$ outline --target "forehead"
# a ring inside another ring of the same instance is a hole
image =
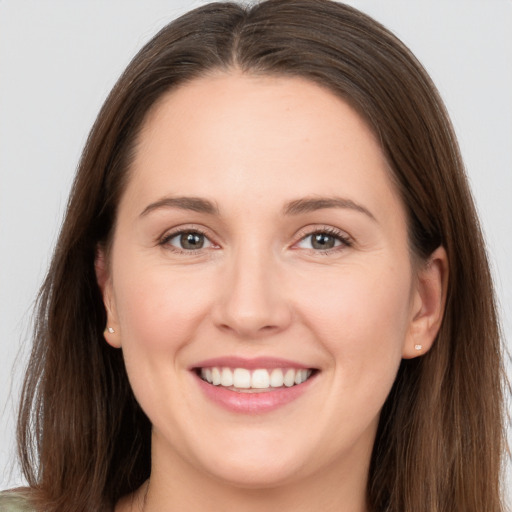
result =
[[[199,78],[164,95],[149,113],[140,133],[131,172],[127,195],[135,189],[140,200],[155,200],[155,195],[172,194],[202,196],[265,198],[281,196],[282,201],[308,195],[332,195],[333,189],[344,195],[364,193],[370,200],[385,196],[396,201],[385,158],[372,131],[355,110],[329,90],[302,78],[255,76],[232,72]]]

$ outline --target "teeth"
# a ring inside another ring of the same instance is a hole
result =
[[[305,369],[301,369],[296,372],[295,379],[295,384],[299,384],[303,382],[307,379],[307,370]]]
[[[221,374],[221,380],[220,384],[225,387],[228,387],[233,385],[233,374],[230,370],[229,368],[223,368]]]
[[[273,387],[282,387],[284,384],[284,380],[283,371],[280,369],[273,369],[270,375],[270,386]]]
[[[264,389],[270,387],[270,376],[268,371],[264,369],[258,369],[253,372],[251,380],[251,388]]]
[[[225,387],[233,387],[241,389],[263,389],[284,387],[289,387],[303,383],[308,379],[313,371],[306,369],[296,369],[290,368],[286,369],[276,368],[271,370],[263,369],[258,369],[251,371],[245,368],[241,368],[213,367],[211,368],[202,368],[200,374],[202,379],[214,385],[219,385]]]
[[[292,369],[288,369],[285,374],[284,377],[284,384],[286,387],[290,387],[294,385],[295,381],[295,377],[296,371]]]
[[[251,387],[251,375],[249,370],[242,368],[236,368],[233,373],[233,383],[234,387],[240,388],[242,389],[246,389]],[[225,370],[232,371],[226,367]]]
[[[219,369],[220,368],[214,367],[212,369],[212,384],[217,385],[219,385],[221,382],[221,375]]]

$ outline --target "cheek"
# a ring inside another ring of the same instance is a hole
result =
[[[191,273],[175,271],[164,265],[151,265],[131,264],[126,260],[117,266],[114,284],[115,299],[120,329],[123,355],[129,380],[136,398],[153,423],[167,425],[170,429],[169,420],[165,414],[169,409],[175,411],[187,411],[187,395],[181,391],[187,388],[182,383],[183,372],[179,371],[183,366],[182,355],[186,347],[197,338],[198,329],[204,318],[210,291],[205,289],[209,281],[192,277]]]
[[[200,278],[187,272],[174,271],[164,265],[159,265],[143,267],[126,265],[126,274],[120,271],[115,289],[115,299],[119,321],[121,326],[123,348],[135,349],[149,353],[158,352],[175,351],[190,340],[203,318],[210,293],[207,287],[210,280]],[[137,268],[137,272],[129,272],[130,268]]]
[[[303,296],[302,314],[332,357],[332,364],[342,370],[343,386],[357,387],[357,383],[367,382],[368,387],[379,382],[392,383],[401,359],[402,349],[407,334],[410,312],[410,297],[411,283],[410,276],[403,269],[391,264],[386,266],[378,265],[353,266],[325,276],[317,275],[313,284],[318,293],[311,293]]]

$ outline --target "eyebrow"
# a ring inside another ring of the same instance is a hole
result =
[[[165,197],[149,205],[141,212],[140,216],[142,217],[157,209],[164,208],[175,208],[214,215],[218,215],[219,213],[217,206],[211,201],[197,197]]]
[[[350,209],[364,214],[376,222],[376,217],[365,207],[347,198],[333,197],[307,197],[288,202],[283,209],[284,215],[299,215],[323,209],[335,208]],[[141,212],[140,216],[143,217],[155,210],[163,208],[175,208],[213,215],[219,215],[219,209],[214,203],[204,198],[196,197],[180,196],[182,197],[165,197],[149,205]]]
[[[312,197],[310,198],[304,198],[292,201],[285,205],[284,212],[285,215],[298,215],[322,209],[337,208],[350,209],[364,214],[374,221],[376,221],[375,216],[365,207],[347,198],[333,197]]]

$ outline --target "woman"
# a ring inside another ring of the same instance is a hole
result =
[[[503,511],[498,490],[503,437],[500,345],[490,277],[478,224],[453,133],[444,108],[428,76],[407,49],[384,28],[352,8],[324,0],[272,0],[247,9],[233,4],[212,4],[189,13],[162,30],[133,60],[104,104],[84,151],[53,262],[41,294],[34,348],[24,390],[19,427],[21,460],[30,486],[24,503],[36,510],[242,510],[451,511]]]

